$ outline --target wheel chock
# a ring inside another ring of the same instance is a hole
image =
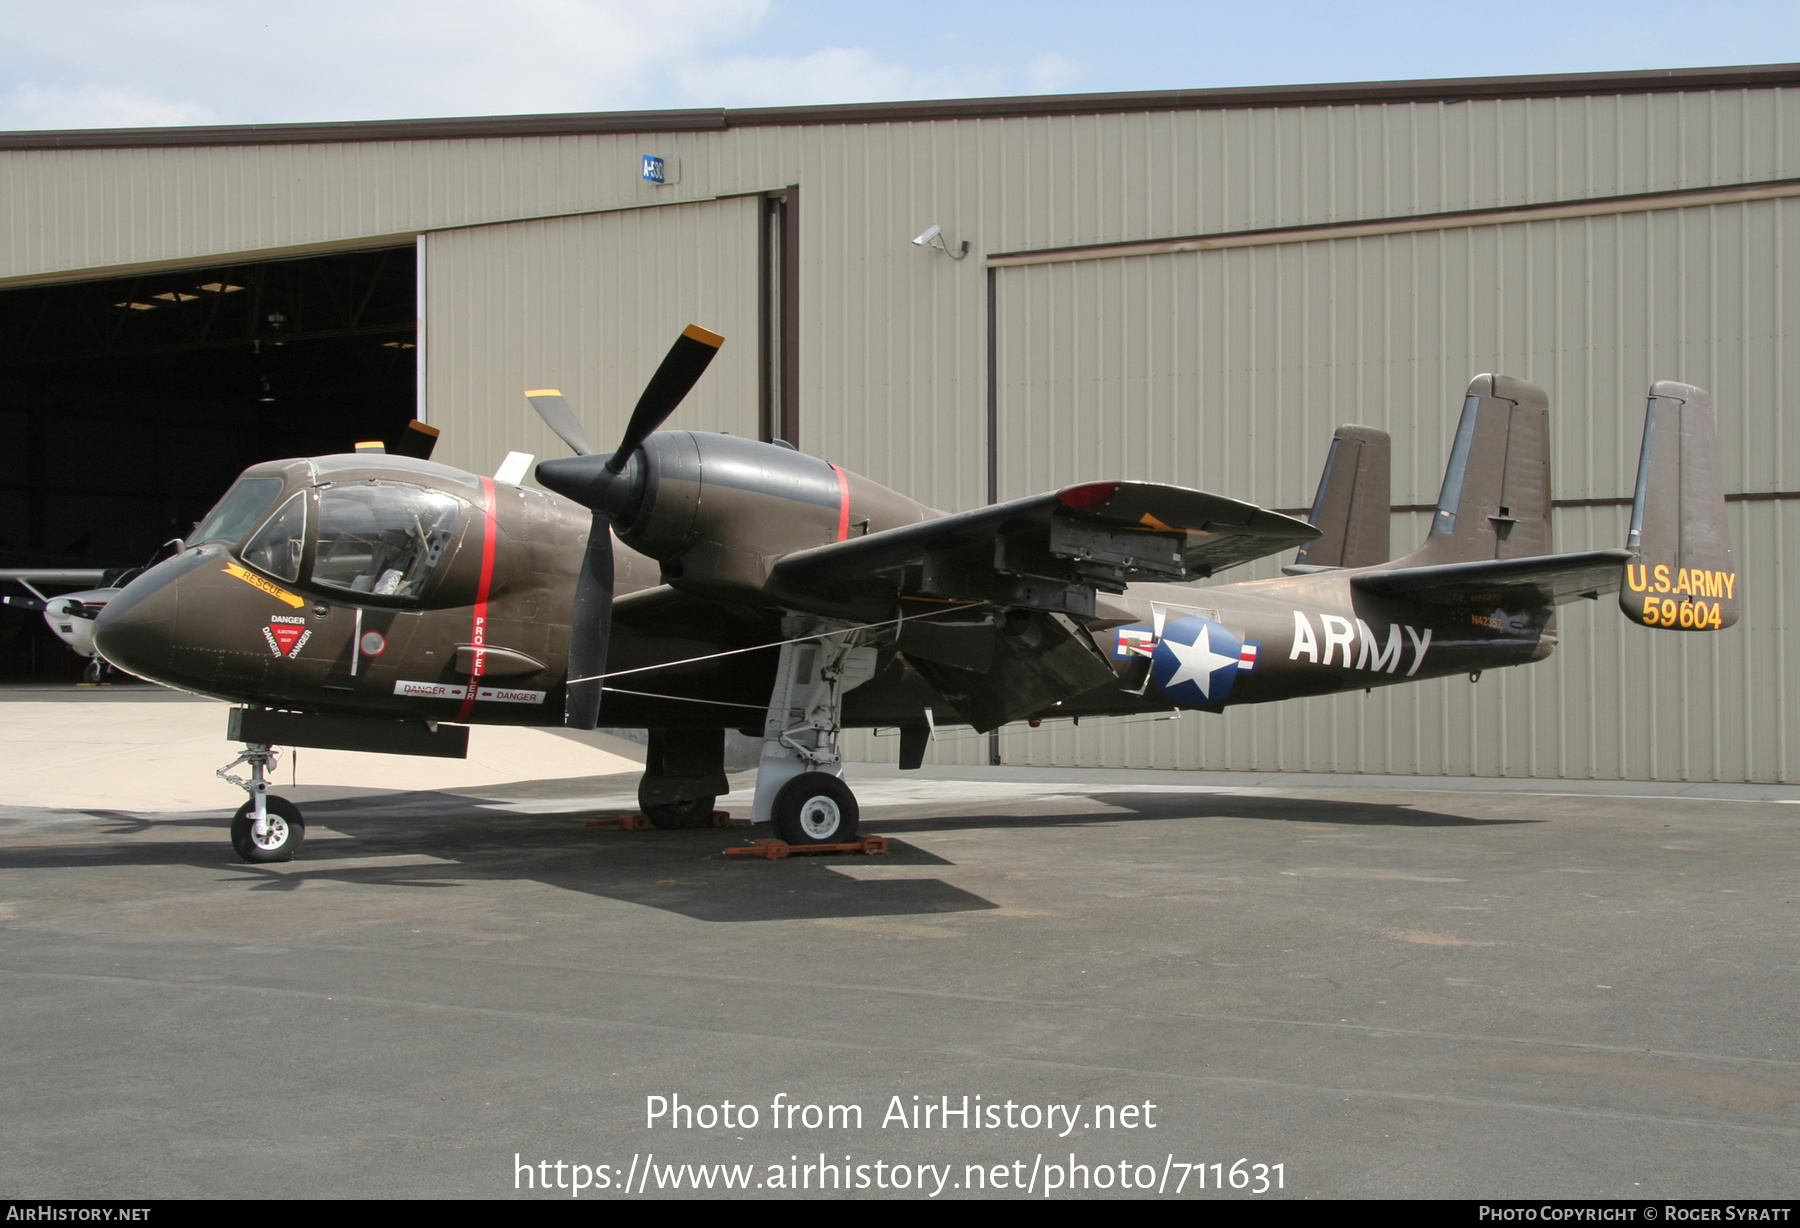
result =
[[[617,827],[627,831],[639,831],[650,830],[652,825],[647,817],[640,813],[625,813],[613,818],[603,819],[592,819],[584,821],[587,827]]]
[[[888,841],[884,837],[872,836],[846,843],[809,845],[792,845],[782,840],[758,840],[745,847],[729,848],[723,851],[729,856],[750,856],[773,860],[799,854],[840,853],[861,853],[867,855],[885,854],[889,852]]]
[[[719,828],[730,827],[733,821],[730,812],[723,810],[713,810],[709,819],[712,827]]]

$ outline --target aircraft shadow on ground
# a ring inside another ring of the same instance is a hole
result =
[[[1108,811],[1039,814],[1023,813],[947,814],[884,816],[874,825],[880,829],[915,832],[1017,827],[1021,828],[1076,827],[1110,824],[1128,821],[1227,818],[1356,826],[1414,827],[1488,827],[1545,822],[1540,818],[1480,818],[1421,809],[1405,804],[1228,794],[1180,794],[1121,791],[1085,793],[1079,798],[1116,808]]]
[[[747,845],[763,832],[744,827],[672,832],[587,828],[583,812],[542,815],[494,812],[459,794],[409,794],[306,805],[310,822],[350,838],[309,841],[295,861],[270,868],[240,862],[228,843],[228,817],[191,815],[151,821],[119,812],[89,813],[104,823],[93,842],[0,846],[0,870],[188,866],[253,880],[252,891],[280,893],[299,889],[310,881],[421,889],[455,889],[479,881],[535,881],[566,890],[651,907],[704,921],[731,922],[920,915],[994,909],[995,903],[935,877],[858,879],[838,869],[926,867],[951,863],[896,839],[887,856],[795,856],[777,861],[724,855],[725,848]],[[435,859],[428,864],[361,866],[355,863],[422,855]],[[195,837],[170,839],[172,829]]]
[[[79,811],[103,823],[100,842],[0,846],[0,870],[186,865],[254,879],[253,892],[288,892],[314,881],[432,890],[454,889],[479,881],[526,880],[714,922],[732,922],[937,914],[993,909],[994,902],[937,878],[861,878],[838,871],[950,864],[945,859],[893,838],[888,856],[799,856],[776,861],[723,855],[764,832],[749,828],[633,832],[586,825],[586,812],[531,814],[490,808],[513,803],[461,793],[419,793],[309,801],[304,809],[312,823],[348,838],[311,841],[296,861],[274,868],[240,863],[229,846],[227,816],[191,815],[151,820],[122,811]],[[1223,818],[1352,826],[1463,828],[1543,822],[1536,818],[1475,818],[1389,803],[1224,794],[1180,794],[1121,791],[1059,797],[1061,803],[1095,802],[1110,809],[1033,814],[1022,802],[1011,812],[965,813],[934,803],[930,814],[911,814],[926,804],[870,816],[866,830],[896,836],[937,831],[1076,828],[1132,822]],[[426,865],[357,865],[402,856],[429,856]],[[172,829],[194,837],[169,839]]]

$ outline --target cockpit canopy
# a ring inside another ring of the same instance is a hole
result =
[[[213,541],[227,543],[244,563],[281,582],[409,604],[421,604],[438,595],[455,602],[461,595],[435,594],[472,509],[467,502],[449,493],[410,483],[381,479],[330,482],[293,492],[265,521],[262,516],[280,495],[286,483],[276,477],[248,477],[240,480],[196,529],[187,546]]]

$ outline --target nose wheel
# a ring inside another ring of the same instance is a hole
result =
[[[270,794],[268,776],[275,768],[279,752],[268,744],[247,743],[239,757],[216,773],[221,779],[245,789],[250,798],[234,815],[231,830],[233,848],[245,862],[260,864],[292,860],[304,840],[305,825],[298,807],[283,798]],[[247,765],[251,771],[248,779],[233,775],[231,770],[241,764]]]

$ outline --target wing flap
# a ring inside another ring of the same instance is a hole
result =
[[[1381,595],[1442,605],[1557,604],[1620,590],[1624,564],[1635,557],[1629,550],[1615,549],[1432,565],[1371,572],[1351,579],[1354,586]]]
[[[1302,521],[1236,500],[1169,485],[1122,481],[1083,484],[797,552],[777,560],[772,573],[783,583],[814,592],[842,595],[882,593],[983,601],[1092,616],[1095,589],[1118,593],[1130,580],[1191,580],[1316,539],[1320,531]]]

